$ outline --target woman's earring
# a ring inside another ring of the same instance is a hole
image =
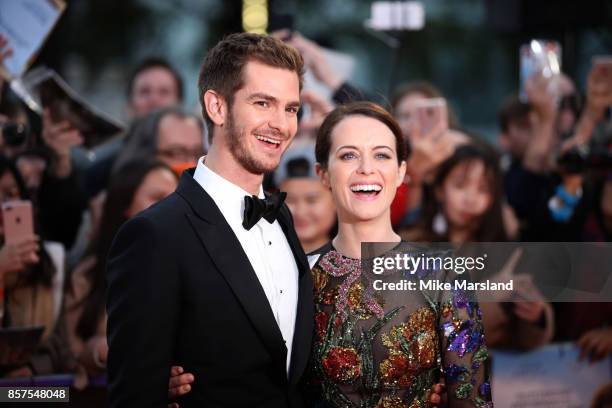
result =
[[[439,210],[434,217],[432,223],[432,228],[435,233],[439,235],[445,235],[447,231],[448,227],[445,217],[442,212],[442,211]]]

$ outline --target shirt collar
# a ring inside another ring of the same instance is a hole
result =
[[[193,177],[206,191],[211,197],[222,213],[228,222],[242,224],[244,208],[244,197],[252,195],[240,187],[219,175],[204,164],[205,156],[203,156],[198,161]],[[265,195],[261,185],[258,197],[264,199]]]

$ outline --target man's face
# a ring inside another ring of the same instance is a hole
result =
[[[233,101],[226,123],[226,131],[224,136],[231,153],[235,160],[245,169],[253,174],[261,174],[274,170],[278,165],[282,154],[290,144],[297,131],[297,113],[300,105],[299,98],[300,93],[298,76],[294,71],[272,67],[256,61],[251,61],[246,64],[243,70],[243,87],[235,93]]]
[[[162,67],[153,67],[139,73],[134,80],[129,103],[129,113],[132,118],[140,117],[149,113],[154,110],[178,104],[180,103],[178,86],[174,77],[171,72]]]
[[[501,134],[500,137],[502,146],[516,158],[522,158],[524,155],[528,145],[532,138],[532,127],[527,117],[510,121],[507,131]]]
[[[195,118],[190,117],[182,118],[171,114],[167,114],[161,119],[158,129],[157,152],[158,158],[170,166],[176,166],[185,163],[190,163],[195,164],[204,153],[202,129]]]

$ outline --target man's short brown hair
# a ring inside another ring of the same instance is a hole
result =
[[[235,33],[226,37],[218,43],[207,53],[200,71],[198,84],[200,101],[202,106],[202,113],[206,121],[210,139],[213,133],[213,123],[207,113],[204,101],[204,95],[207,90],[213,90],[220,94],[226,101],[230,108],[232,104],[234,95],[244,84],[243,69],[247,62],[256,61],[274,67],[294,71],[298,75],[300,91],[303,85],[304,63],[303,58],[296,49],[280,40],[270,36],[248,33]]]

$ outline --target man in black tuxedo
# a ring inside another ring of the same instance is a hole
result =
[[[295,233],[291,217],[281,195],[265,196],[261,186],[264,173],[274,169],[297,131],[297,115],[303,72],[303,59],[295,49],[271,37],[251,34],[233,34],[219,42],[206,56],[200,74],[199,87],[203,113],[208,125],[211,145],[208,155],[198,161],[197,168],[184,172],[175,193],[129,220],[119,231],[109,253],[107,271],[108,292],[107,299],[109,351],[108,364],[109,401],[112,407],[166,407],[170,366],[176,363],[195,376],[191,392],[177,400],[181,407],[300,407],[304,404],[297,385],[304,373],[309,355],[313,325],[312,283],[307,260]]]

